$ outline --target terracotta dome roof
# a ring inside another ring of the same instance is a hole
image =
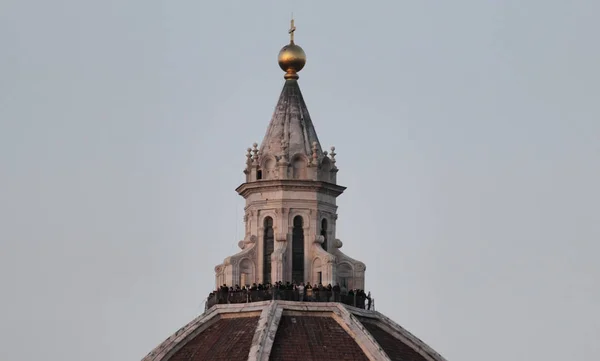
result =
[[[146,356],[142,361],[192,361],[217,360],[221,361],[254,360],[294,360],[302,361],[321,360],[384,360],[419,361],[445,361],[445,359],[419,339],[380,313],[347,306],[340,303],[319,303],[284,301],[266,301],[244,304],[216,305],[179,330]]]

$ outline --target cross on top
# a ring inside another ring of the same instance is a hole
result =
[[[290,35],[290,42],[293,43],[294,41],[294,33],[296,29],[296,27],[294,25],[294,20],[292,17],[291,22],[291,26],[288,32]]]

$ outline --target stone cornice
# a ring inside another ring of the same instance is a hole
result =
[[[243,183],[236,190],[239,194],[245,198],[251,194],[256,192],[275,191],[312,191],[327,194],[336,197],[343,193],[346,188],[335,184],[320,181],[306,180],[287,180],[261,180],[254,182]]]
[[[263,200],[255,201],[245,206],[244,210],[249,212],[255,210],[259,211],[264,210],[273,210],[288,207],[292,204],[291,208],[304,207],[310,208],[313,207],[318,207],[322,211],[333,213],[337,212],[338,206],[325,201],[310,199],[297,199],[291,200],[274,199],[276,200],[270,199],[272,200]]]

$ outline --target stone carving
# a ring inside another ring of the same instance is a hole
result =
[[[242,250],[257,242],[257,237],[254,235],[250,235],[252,236],[247,236],[245,239],[238,242],[238,245]]]
[[[334,152],[336,148],[333,145],[331,148],[330,158],[333,165],[333,169],[337,169],[335,156],[338,154]]]
[[[325,241],[325,237],[321,235],[320,235],[316,237],[315,236],[315,240],[314,243],[321,244],[323,244]]]
[[[316,166],[318,163],[318,148],[319,150],[318,142],[314,141],[312,144],[312,158],[311,165],[312,165]]]
[[[217,283],[225,283],[229,285],[233,285],[239,283],[240,266],[240,262],[245,259],[248,259],[252,264],[256,265],[257,254],[256,247],[258,238],[254,235],[250,235],[238,243],[238,246],[243,249],[234,255],[225,258],[222,264],[215,267],[215,270]],[[249,281],[256,282],[253,280],[247,280]]]
[[[246,161],[246,169],[249,169],[251,167],[252,163],[252,150],[251,148],[247,148]]]
[[[258,148],[257,150],[258,145],[257,143],[253,143],[253,150],[252,148],[253,157],[252,155],[253,163],[254,165],[258,165]]]
[[[340,249],[342,245],[342,241],[338,239],[335,239],[334,244],[334,248],[331,253],[337,257],[338,264],[345,263],[349,264],[352,270],[354,270],[351,283],[354,288],[364,289],[364,270],[366,269],[365,264],[346,255]]]
[[[336,264],[337,262],[337,258],[334,256],[330,254],[329,254],[325,257],[324,258],[324,262],[328,264]]]

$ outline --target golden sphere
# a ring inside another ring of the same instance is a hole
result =
[[[290,43],[282,48],[278,56],[279,67],[286,72],[286,78],[298,78],[295,74],[301,70],[304,66],[306,62],[306,55],[304,51],[300,46]]]

